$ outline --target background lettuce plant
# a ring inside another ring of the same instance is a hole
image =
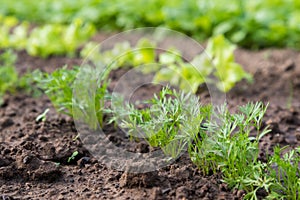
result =
[[[203,41],[212,36],[223,34],[232,42],[244,47],[256,48],[272,46],[283,47],[291,47],[299,49],[299,44],[300,40],[298,36],[300,29],[299,24],[300,20],[299,16],[300,4],[298,0],[278,0],[274,1],[270,0],[263,1],[259,0],[246,1],[242,0],[232,0],[226,5],[223,0],[202,1],[204,0],[192,0],[180,1],[182,0],[166,1],[155,0],[149,1],[121,0],[102,1],[100,0],[77,0],[75,4],[73,0],[46,0],[35,2],[28,0],[11,1],[9,0],[1,0],[0,13],[4,15],[15,15],[19,20],[32,22],[35,24],[50,23],[69,24],[74,20],[79,18],[85,22],[95,25],[99,29],[108,31],[125,30],[142,27],[156,27],[158,26],[170,28],[184,33],[195,38]]]
[[[95,29],[92,24],[86,23],[79,19],[74,19],[71,23],[67,25],[59,24],[47,24],[39,26],[34,26],[29,32],[29,28],[32,27],[29,22],[25,21],[20,22],[17,18],[9,16],[0,16],[0,29],[1,33],[0,38],[0,48],[13,48],[19,50],[26,50],[29,55],[34,56],[40,56],[45,58],[51,55],[62,55],[66,54],[69,56],[75,56],[75,51],[95,33]]]
[[[183,60],[180,50],[172,48],[165,52],[159,54],[155,51],[156,47],[154,43],[144,38],[139,40],[136,46],[132,46],[129,42],[117,43],[112,50],[105,50],[101,51],[101,46],[97,48],[97,45],[89,42],[81,52],[81,57],[88,57],[93,63],[101,62],[113,69],[124,67],[138,67],[141,65],[152,64],[148,71],[143,68],[143,73],[155,73],[153,80],[156,82],[167,82],[176,87],[186,92],[196,93],[199,86],[206,83],[215,84],[218,89],[223,92],[227,92],[235,86],[235,84],[243,79],[247,79],[250,83],[252,80],[252,76],[243,70],[242,66],[234,61],[234,55],[235,45],[232,44],[221,35],[211,38],[208,42],[206,52],[196,56],[190,63]]]

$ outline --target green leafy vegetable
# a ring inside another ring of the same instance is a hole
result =
[[[10,14],[15,16],[20,20],[30,21],[35,24],[50,23],[68,24],[79,18],[85,22],[91,23],[101,30],[127,30],[132,28],[147,27],[156,27],[160,26],[170,28],[192,36],[197,39],[204,40],[214,35],[224,34],[231,42],[236,43],[242,46],[255,48],[268,46],[291,47],[299,49],[300,40],[298,36],[300,29],[299,24],[300,20],[299,15],[300,7],[298,1],[292,0],[263,1],[257,0],[248,1],[240,0],[231,0],[229,4],[224,4],[223,0],[203,1],[188,0],[184,1],[179,0],[167,1],[154,0],[150,1],[120,0],[103,1],[87,0],[77,0],[76,2],[69,0],[46,0],[35,2],[28,0],[11,1],[9,0],[1,0],[0,12],[4,15]]]
[[[29,34],[29,23],[24,20],[21,24],[15,17],[8,17],[0,15],[0,29],[1,33],[0,38],[0,48],[14,48],[20,50],[25,49],[29,55],[36,56],[47,57],[54,54],[59,55],[66,54],[70,56],[74,56],[76,49],[91,37],[95,33],[95,29],[93,25],[86,23],[79,19],[75,19],[69,25],[55,24],[48,24],[38,27],[34,27]]]
[[[252,76],[244,71],[242,67],[234,61],[234,56],[233,52],[236,47],[228,41],[221,35],[209,39],[206,51],[212,60],[203,53],[195,57],[191,62],[191,64],[183,62],[180,58],[177,58],[167,52],[161,55],[160,56],[160,62],[168,65],[167,69],[164,68],[157,73],[154,79],[156,81],[167,81],[183,90],[188,91],[191,89],[195,94],[200,84],[207,83],[215,82],[208,77],[212,74],[218,78],[219,82],[215,83],[220,90],[224,92],[228,92],[236,83],[245,78],[249,81],[252,81]]]
[[[217,85],[220,90],[226,92],[230,90],[234,85],[242,79],[245,78],[250,82],[252,81],[252,76],[244,71],[242,67],[234,61],[234,52],[235,46],[225,39],[223,35],[219,35],[219,36],[214,37],[209,40],[206,51],[212,58],[212,63],[216,69],[215,73],[214,74],[220,81]],[[205,64],[209,64],[209,61],[206,61]]]
[[[27,42],[26,49],[29,54],[34,56],[38,56],[47,57],[52,54],[57,54],[59,55],[67,53],[69,56],[73,56],[76,49],[94,34],[95,30],[93,26],[89,24],[85,24],[79,19],[75,19],[71,24],[67,26],[56,24],[51,24],[35,28],[31,33],[29,37]]]
[[[156,46],[148,40],[143,38],[139,40],[137,45],[134,47],[127,42],[119,43],[115,44],[112,50],[108,50],[101,52],[101,47],[100,47],[93,43],[88,43],[84,49],[80,52],[82,57],[87,57],[95,63],[100,62],[105,64],[113,69],[116,69],[122,67],[137,67],[143,64],[152,64],[151,67],[143,68],[143,73],[151,73],[155,72],[154,81],[157,82],[168,82],[172,85],[178,87],[186,92],[193,91],[191,92],[196,93],[199,86],[205,83],[214,83],[221,91],[226,92],[233,88],[235,84],[244,78],[251,82],[252,80],[252,76],[244,71],[242,67],[234,61],[234,56],[233,52],[236,47],[228,41],[221,35],[210,39],[208,43],[207,52],[211,57],[211,59],[205,54],[203,53],[197,56],[189,63],[182,60],[180,51],[173,48],[156,56],[155,50]],[[211,75],[218,79],[218,82],[211,79]],[[159,61],[155,61],[157,57]],[[93,49],[98,47],[98,50]]]

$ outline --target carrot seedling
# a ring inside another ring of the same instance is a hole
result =
[[[34,71],[32,74],[33,83],[48,96],[57,111],[70,116],[74,118],[73,111],[73,107],[75,102],[73,100],[73,95],[74,83],[76,79],[76,76],[79,71],[79,67],[76,66],[71,69],[67,69],[67,65],[49,74],[48,73],[44,73],[38,70]],[[97,119],[101,126],[103,125],[103,108],[105,99],[108,98],[109,95],[107,91],[108,81],[105,76],[101,81],[102,81],[95,94],[94,101],[90,101],[89,100],[89,105],[85,105],[91,108],[95,108]],[[94,105],[91,105],[92,102],[94,102]],[[81,106],[76,104],[75,104],[77,106]]]
[[[149,108],[141,109],[137,109],[133,104],[127,104],[125,109],[121,107],[116,109],[117,115],[121,117],[118,119],[122,128],[127,130],[132,139],[143,137],[152,147],[160,147],[166,155],[176,158],[183,150],[189,142],[190,139],[197,133],[202,119],[200,115],[200,106],[199,99],[190,93],[186,94],[182,92],[178,92],[167,87],[162,89],[159,95],[155,95],[151,100],[145,102],[146,104],[151,105]]]
[[[46,114],[49,112],[49,108],[47,108],[44,112],[36,117],[36,120],[37,122],[41,120],[43,123],[46,119]]]
[[[70,157],[69,157],[67,162],[70,163],[73,159],[74,161],[75,157],[80,153],[78,151],[74,151]]]

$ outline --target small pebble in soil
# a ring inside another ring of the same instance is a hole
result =
[[[4,129],[13,125],[14,123],[14,121],[10,118],[5,117],[5,118],[0,119],[0,128]]]
[[[81,168],[85,167],[85,164],[89,164],[91,159],[89,158],[91,157],[83,157],[77,161],[77,163]]]
[[[11,161],[7,160],[9,159],[3,158],[0,157],[0,167],[2,167],[10,165]]]

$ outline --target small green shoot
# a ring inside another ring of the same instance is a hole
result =
[[[75,141],[80,138],[80,133],[78,133],[73,139],[73,141]]]
[[[43,123],[46,119],[46,114],[49,112],[49,108],[47,108],[44,112],[36,117],[36,120],[37,122],[41,120]]]
[[[78,151],[74,151],[70,157],[69,157],[67,162],[70,163],[73,159],[74,161],[75,157],[80,153]]]

